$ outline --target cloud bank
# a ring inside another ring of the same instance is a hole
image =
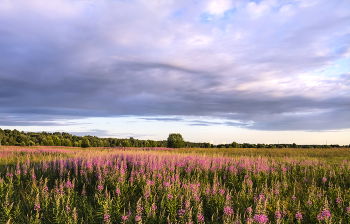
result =
[[[5,0],[0,3],[0,113],[4,115],[0,125],[17,125],[21,121],[25,127],[35,121],[37,125],[60,125],[59,119],[96,117],[137,116],[150,120],[154,119],[173,120],[182,117],[202,116],[204,122],[189,122],[193,126],[218,125],[205,119],[223,119],[220,124],[258,130],[333,130],[350,128],[350,2],[346,0],[335,1],[285,0],[246,1],[213,0],[209,1],[143,1],[71,1],[65,0],[53,1],[35,0],[31,1]]]

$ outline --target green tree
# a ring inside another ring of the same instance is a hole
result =
[[[61,140],[58,136],[54,135],[53,134],[52,139],[53,141],[55,146],[61,146]]]
[[[236,142],[234,142],[230,145],[232,145],[232,148],[238,148],[238,143]]]
[[[122,144],[123,147],[131,147],[130,141],[127,139],[123,141]]]
[[[104,147],[103,139],[102,141],[101,138],[98,142],[97,146],[100,147]]]
[[[167,141],[169,149],[170,148],[182,148],[184,145],[184,141],[182,135],[178,133],[173,133],[169,134]]]
[[[54,142],[51,136],[47,136],[47,142],[46,146],[54,146]]]
[[[85,148],[90,147],[90,143],[88,138],[87,137],[83,137],[81,145],[82,148]]]
[[[1,147],[1,143],[4,137],[4,135],[1,131],[0,134],[0,145]],[[0,130],[2,131],[1,128]]]
[[[70,140],[71,139],[66,139],[64,143],[64,146],[72,146],[72,144]]]
[[[150,142],[150,147],[157,147],[157,142],[153,140],[148,140],[149,144]]]

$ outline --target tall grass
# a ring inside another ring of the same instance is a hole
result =
[[[157,223],[236,223],[350,223],[350,164],[345,160],[334,165],[320,159],[329,157],[318,157],[309,150],[301,149],[297,152],[287,152],[291,149],[253,149],[249,152],[244,149],[181,149],[173,150],[122,148],[98,148],[81,150],[68,148],[48,148],[2,147],[0,151],[0,223]],[[292,159],[293,154],[299,157],[306,157],[305,153],[310,153],[307,159]],[[349,151],[338,151],[338,157],[344,156]]]

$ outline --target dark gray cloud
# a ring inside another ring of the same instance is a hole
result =
[[[0,4],[0,112],[7,116],[17,115],[9,120],[5,118],[0,121],[1,126],[51,126],[60,125],[60,120],[93,117],[137,116],[150,121],[184,121],[193,126],[226,125],[261,130],[329,130],[350,128],[350,98],[349,65],[341,64],[339,68],[334,65],[340,60],[350,61],[350,5],[349,1],[304,1],[265,1],[254,3],[247,1],[205,1],[195,4],[189,1],[146,3],[138,1],[128,3],[120,1],[59,1],[55,2],[39,1],[35,5],[16,0]],[[190,121],[192,116],[201,116],[205,119],[222,119],[222,122]],[[212,20],[204,22],[200,20],[202,14],[211,15]],[[187,8],[180,16],[173,14],[182,8]],[[233,13],[224,13],[234,8]]]

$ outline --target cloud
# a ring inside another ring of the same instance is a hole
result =
[[[0,9],[0,112],[5,116],[18,115],[27,118],[20,121],[4,121],[0,124],[45,125],[60,125],[59,119],[93,117],[137,116],[145,120],[181,122],[194,116],[202,116],[208,119],[221,119],[220,124],[190,121],[189,125],[228,125],[260,130],[328,130],[349,128],[350,101],[348,73],[320,74],[314,71],[326,70],[337,61],[348,57],[350,28],[350,3],[346,1],[315,1],[311,5],[304,1],[201,1],[197,2],[185,1],[71,1],[62,0],[53,2],[38,0],[33,4],[18,0],[0,2]],[[200,18],[206,13],[213,15],[210,21],[203,23]],[[40,117],[35,123],[29,121],[34,115]],[[181,16],[173,16],[181,10]]]

